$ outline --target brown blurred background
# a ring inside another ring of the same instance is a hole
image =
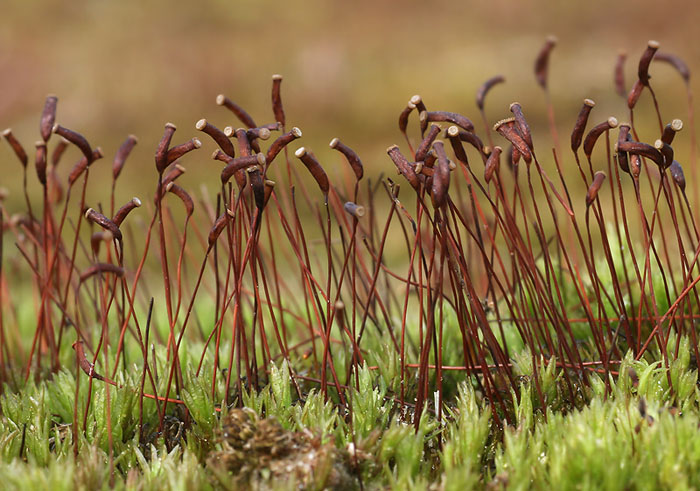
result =
[[[545,98],[533,77],[533,61],[547,34],[557,35],[559,43],[552,55],[549,82],[564,143],[584,96],[598,102],[593,118],[600,121],[611,115],[627,120],[625,102],[615,94],[612,82],[613,66],[619,49],[628,51],[627,84],[634,80],[637,60],[650,38],[660,41],[662,50],[680,55],[693,70],[700,66],[699,5],[697,1],[548,1],[518,2],[503,0],[476,2],[440,1],[335,1],[202,0],[198,2],[78,0],[2,0],[0,14],[0,127],[11,127],[29,149],[38,136],[38,118],[47,93],[59,95],[58,122],[79,131],[105,150],[106,160],[96,164],[107,177],[115,148],[131,132],[141,140],[127,165],[119,194],[125,197],[152,193],[154,179],[153,152],[167,120],[177,124],[176,143],[197,135],[194,123],[203,116],[218,126],[240,125],[226,110],[215,105],[215,96],[222,92],[243,106],[260,122],[271,122],[270,89],[272,73],[284,74],[283,95],[288,124],[300,127],[304,133],[303,145],[312,148],[331,170],[340,159],[328,149],[328,141],[336,136],[359,151],[369,172],[394,171],[384,149],[392,143],[403,143],[397,128],[397,117],[411,95],[420,93],[429,108],[462,112],[480,124],[474,100],[475,91],[486,78],[503,73],[508,83],[493,90],[487,101],[487,113],[492,121],[508,115],[508,103],[519,100],[539,140],[547,143]],[[661,98],[663,119],[686,118],[684,90],[680,77],[665,65],[652,68],[653,82]],[[220,166],[208,160],[214,144],[203,138],[205,149],[187,160],[189,186],[205,181],[215,187]],[[11,189],[20,184],[19,167],[6,143],[0,144],[1,185]]]

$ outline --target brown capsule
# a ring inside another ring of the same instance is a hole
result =
[[[586,195],[586,207],[588,208],[594,202],[603,183],[607,175],[602,171],[597,171],[594,176],[592,183],[590,186]]]
[[[22,145],[16,138],[12,132],[11,128],[7,128],[3,133],[3,135],[12,148],[15,154],[20,161],[23,167],[26,167],[28,162],[28,158],[26,153]]]
[[[231,212],[227,209],[226,211],[219,216],[213,225],[208,235],[208,247],[211,248],[214,244],[226,226],[231,216]]]
[[[674,119],[671,123],[667,124],[664,129],[661,139],[664,143],[671,145],[676,133],[680,131],[683,127],[683,122],[679,119]]]
[[[51,159],[51,164],[55,167],[58,165],[63,155],[69,144],[69,143],[65,138],[61,138],[58,143],[54,148]]]
[[[264,154],[260,153],[253,155],[237,157],[232,159],[221,153],[221,155],[229,159],[227,164],[221,172],[221,180],[222,184],[226,184],[237,172],[242,171],[251,166],[256,165],[264,166],[267,163]]]
[[[427,155],[424,161],[423,162],[426,168],[431,169],[434,165],[434,164],[437,160],[437,155],[432,149]]]
[[[532,155],[530,149],[520,133],[516,128],[515,118],[508,118],[497,122],[494,126],[494,130],[500,134],[505,138],[516,148],[526,162],[530,163],[532,159]]]
[[[119,176],[127,159],[134,147],[138,142],[137,137],[133,135],[129,135],[119,148],[115,155],[113,163],[113,179],[116,180]]]
[[[674,160],[674,152],[672,147],[668,144],[659,139],[655,141],[654,146],[657,150],[659,150],[663,156],[664,161],[663,168],[666,169],[671,165]]]
[[[274,190],[275,185],[276,185],[275,181],[269,180],[265,180],[264,183],[265,188],[264,189],[264,204],[266,207],[271,197]]]
[[[609,117],[607,120],[595,126],[589,131],[584,140],[583,147],[585,155],[589,158],[591,157],[595,144],[600,136],[605,132],[618,126],[618,120],[613,117]]]
[[[295,156],[302,161],[316,181],[324,195],[328,194],[330,187],[327,175],[314,155],[306,150],[304,147],[301,147],[295,151]]]
[[[99,255],[100,247],[103,242],[111,242],[113,239],[113,235],[108,231],[102,231],[95,232],[91,236],[91,245],[92,251],[95,256]]]
[[[169,183],[174,181],[184,174],[186,171],[185,167],[184,167],[177,162],[167,173],[163,175],[161,183],[164,188]]]
[[[166,188],[166,192],[170,192],[176,196],[182,201],[184,206],[185,206],[187,217],[189,217],[193,214],[194,210],[194,203],[192,199],[188,193],[184,189],[173,182],[169,182]]]
[[[35,143],[36,148],[35,159],[35,167],[37,174],[38,179],[42,186],[46,186],[47,180],[47,149],[46,142],[42,140]]]
[[[89,267],[80,274],[80,281],[81,283],[85,281],[89,278],[97,274],[101,274],[108,273],[116,275],[118,277],[123,277],[124,273],[124,269],[115,264],[107,263],[97,263]]]
[[[643,85],[648,85],[650,77],[648,71],[650,64],[655,54],[659,47],[659,43],[653,40],[649,40],[648,44],[646,49],[642,55],[638,67],[638,78]]]
[[[500,157],[502,150],[500,146],[495,146],[492,151],[487,160],[484,171],[484,176],[485,182],[489,183],[491,180],[495,172],[497,172],[500,165]]]
[[[450,166],[444,148],[443,141],[436,141],[433,146],[437,155],[437,163],[434,169],[433,179],[432,177],[431,197],[435,208],[442,208],[447,202],[450,178]]]
[[[250,115],[241,107],[226,97],[222,94],[219,94],[216,99],[216,104],[225,107],[234,113],[243,124],[249,128],[253,128],[258,126]]]
[[[535,65],[534,69],[537,82],[543,89],[547,90],[548,68],[550,55],[557,42],[557,38],[553,36],[548,36],[535,61]]]
[[[354,172],[357,181],[361,180],[364,172],[362,163],[356,152],[342,142],[337,138],[333,138],[329,144],[330,148],[334,149],[343,154]]]
[[[284,127],[286,123],[286,119],[281,98],[281,84],[283,79],[282,75],[276,74],[272,76],[272,91],[271,95],[272,103],[273,113],[277,122],[278,122]]]
[[[626,141],[618,144],[618,150],[648,158],[655,162],[659,167],[664,168],[664,157],[659,150],[652,146],[645,143],[633,141]]]
[[[634,368],[630,367],[628,371],[628,374],[632,383],[633,388],[637,388],[639,384],[639,378]]]
[[[629,164],[627,153],[619,150],[619,144],[626,141],[630,138],[629,134],[631,129],[630,124],[624,123],[619,126],[618,142],[615,146],[615,148],[619,165],[622,170],[627,173],[630,173]]]
[[[501,75],[497,75],[485,81],[480,87],[477,92],[476,97],[476,102],[479,109],[483,111],[484,107],[485,98],[488,92],[496,85],[505,82],[505,78]]]
[[[196,138],[192,138],[192,139],[186,142],[171,148],[168,151],[166,161],[168,166],[175,161],[182,157],[186,154],[192,151],[200,148],[202,144],[200,140]]]
[[[627,94],[625,83],[624,71],[624,67],[627,56],[626,52],[622,51],[618,53],[618,55],[615,66],[614,75],[614,83],[616,90],[617,94],[624,98]]]
[[[519,151],[515,146],[511,144],[509,149],[507,162],[510,169],[514,171],[517,176],[517,167],[519,163],[521,157],[521,153]]]
[[[647,407],[646,402],[644,398],[640,398],[638,404],[638,409],[640,414],[642,418],[646,418],[647,416]]]
[[[168,152],[173,134],[176,130],[176,126],[171,123],[166,123],[163,135],[156,150],[155,157],[155,161],[157,170],[159,173],[163,173],[168,164]]]
[[[69,187],[72,186],[87,168],[90,164],[97,160],[103,158],[102,148],[98,147],[93,150],[93,157],[90,162],[83,156],[74,166],[69,174],[68,179]]]
[[[225,153],[231,157],[235,157],[235,150],[232,142],[220,129],[215,126],[208,123],[206,119],[200,119],[195,126],[196,129],[205,133],[211,137],[223,151]]]
[[[76,132],[61,126],[56,123],[53,127],[53,132],[63,137],[79,148],[87,160],[89,166],[94,159],[92,149],[84,136]]]
[[[416,109],[416,105],[412,102],[410,100],[407,104],[406,108],[400,113],[398,122],[399,128],[402,134],[406,135],[409,117],[412,111]]]
[[[469,164],[467,155],[462,144],[462,142],[459,136],[460,129],[456,126],[450,126],[446,132],[446,135],[449,140],[456,158],[465,165],[468,166]],[[461,130],[465,133],[469,133],[463,130]]]
[[[253,166],[246,169],[251,189],[252,189],[257,208],[262,211],[266,204],[265,195],[265,187],[260,168],[256,166]]]
[[[475,133],[463,130],[455,126],[451,126],[448,130],[448,136],[458,136],[461,141],[468,143],[478,150],[480,154],[484,157],[488,154],[487,149],[484,145],[482,141]]]
[[[424,160],[432,145],[441,130],[440,126],[433,124],[428,131],[424,138],[421,142],[416,150],[415,156],[415,160],[420,161]]]
[[[415,190],[418,190],[420,183],[418,177],[406,158],[403,155],[396,144],[387,149],[387,153],[395,164],[400,174],[404,176],[404,177]]]
[[[630,174],[634,179],[638,178],[641,172],[641,157],[637,154],[629,154],[629,164]]]
[[[674,181],[678,186],[682,192],[685,192],[686,182],[682,168],[679,162],[674,160],[669,168],[670,173]]]
[[[228,137],[234,137],[237,139],[239,150],[241,156],[249,156],[253,153],[248,135],[246,130],[242,128],[238,128],[234,129],[231,127],[226,127],[224,130],[225,135]]]
[[[413,103],[415,105],[419,115],[419,119],[421,132],[421,137],[425,133],[428,123],[427,119],[420,119],[420,114],[427,111],[427,109],[423,101],[421,96],[416,94],[417,95],[412,96],[409,102]]]
[[[571,134],[571,149],[575,154],[581,144],[582,140],[590,113],[595,104],[594,100],[588,99],[584,99],[583,104],[576,121],[575,125]]]
[[[88,208],[85,214],[85,218],[95,223],[104,229],[109,231],[113,234],[114,238],[121,242],[122,238],[122,233],[118,226],[111,220],[104,215],[98,212],[92,208]]]
[[[510,110],[513,114],[515,119],[516,126],[519,132],[530,149],[534,149],[533,145],[530,128],[527,122],[524,117],[520,103],[515,102],[510,105]]]
[[[275,140],[269,147],[266,155],[266,159],[269,165],[275,158],[283,148],[291,142],[299,138],[301,138],[302,134],[301,130],[297,127],[293,127],[290,131],[282,135]]]
[[[420,113],[420,120],[422,124],[424,123],[427,129],[427,124],[433,122],[446,122],[454,124],[462,128],[467,131],[474,131],[474,124],[466,117],[457,113],[455,113],[444,111],[424,111]]]
[[[346,212],[358,219],[365,215],[365,210],[364,206],[357,204],[353,202],[347,202],[343,205]]]
[[[142,203],[140,199],[136,197],[133,197],[116,212],[111,221],[116,224],[119,228],[127,216],[127,215],[136,208],[141,207]]]
[[[663,52],[657,52],[653,58],[654,61],[661,61],[669,64],[673,66],[679,73],[682,77],[686,83],[689,83],[690,76],[690,72],[688,67],[684,61],[677,56],[669,53]]]
[[[97,373],[94,369],[94,364],[88,361],[83,349],[82,341],[76,341],[72,346],[76,353],[77,358],[80,366],[83,371],[88,377],[103,381],[112,385],[117,385],[116,383],[108,379]]]
[[[271,130],[265,126],[261,126],[263,127],[251,128],[246,131],[246,135],[251,142],[254,140],[259,139],[265,141],[269,139],[271,135]]]
[[[627,99],[628,107],[629,109],[633,109],[638,101],[644,88],[644,84],[641,81],[637,80],[630,91]]]
[[[44,142],[48,142],[52,132],[55,121],[57,103],[58,99],[55,95],[49,95],[46,99],[45,104],[40,121],[40,134]]]

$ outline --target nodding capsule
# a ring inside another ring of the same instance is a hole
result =
[[[357,204],[353,202],[345,202],[344,207],[345,211],[356,218],[360,218],[364,216],[366,212],[364,206]]]
[[[507,162],[510,169],[514,171],[517,176],[517,170],[518,166],[521,156],[521,154],[517,148],[517,147],[511,144],[507,156]]]
[[[479,109],[483,111],[484,109],[485,98],[488,92],[496,85],[505,82],[505,78],[501,75],[497,75],[487,80],[481,85],[476,94],[476,102]]]
[[[96,256],[99,254],[100,248],[102,242],[109,242],[113,240],[113,236],[111,232],[106,230],[96,232],[91,235],[91,246],[93,254]]]
[[[99,226],[106,230],[108,230],[113,234],[114,238],[121,242],[122,240],[122,235],[121,231],[117,225],[111,220],[104,215],[98,212],[92,208],[88,208],[85,213],[85,218],[95,223]]]
[[[689,83],[690,76],[690,72],[688,67],[686,63],[681,59],[677,56],[666,52],[657,52],[653,58],[654,61],[661,61],[669,64],[673,66],[679,73],[682,77],[686,83]]]
[[[272,195],[272,193],[276,184],[275,181],[265,179],[264,184],[264,204],[266,207]]]
[[[98,147],[93,150],[93,155],[91,160],[89,161],[83,156],[74,166],[69,174],[68,180],[69,186],[72,186],[87,168],[90,165],[104,156],[100,147]]]
[[[286,118],[281,98],[281,84],[283,79],[282,75],[276,74],[272,76],[272,87],[271,96],[273,113],[277,122],[278,122],[284,127],[286,123]]]
[[[636,80],[631,89],[628,96],[627,100],[628,108],[632,110],[635,106],[644,88],[644,84],[640,80]]]
[[[467,155],[462,144],[461,140],[459,136],[459,128],[456,126],[450,126],[446,132],[446,135],[449,140],[456,158],[465,165],[468,166],[469,164]],[[463,130],[461,130],[465,133],[469,133]]]
[[[668,144],[664,142],[660,139],[655,141],[654,146],[656,149],[660,151],[663,157],[663,169],[667,168],[671,165],[674,160],[674,152],[672,147]]]
[[[52,132],[55,122],[56,110],[58,98],[54,95],[48,95],[46,99],[45,104],[40,121],[40,134],[43,141],[48,142]]]
[[[589,158],[591,157],[595,144],[600,136],[605,132],[618,126],[618,120],[613,117],[609,117],[607,120],[595,126],[589,131],[584,140],[583,147],[585,155]]]
[[[434,164],[437,160],[437,156],[434,150],[431,150],[426,156],[425,160],[423,161],[426,168],[431,169],[434,165]]]
[[[169,183],[174,181],[184,174],[186,171],[185,167],[177,163],[163,176],[161,183],[163,187],[166,187]]]
[[[176,126],[171,123],[166,123],[163,135],[156,150],[155,159],[156,168],[159,173],[162,173],[168,165],[167,156],[173,134],[176,130]]]
[[[628,156],[626,152],[619,150],[619,144],[626,141],[630,138],[629,134],[631,129],[630,124],[624,123],[619,125],[619,129],[618,140],[615,146],[615,150],[617,155],[619,165],[622,170],[627,173],[630,173]]]
[[[530,149],[533,149],[533,145],[530,128],[524,117],[520,103],[514,101],[510,106],[510,110],[513,114],[515,119],[516,126],[521,135],[526,143]]]
[[[119,228],[120,227],[127,215],[136,208],[141,207],[142,203],[140,199],[136,197],[133,197],[116,212],[111,221],[116,224]]]
[[[3,135],[6,140],[13,150],[23,167],[26,167],[28,162],[28,158],[26,153],[22,145],[16,138],[12,132],[11,128],[7,128],[7,129],[3,131]]]
[[[224,168],[221,173],[221,180],[222,184],[226,184],[234,174],[247,168],[254,165],[259,165],[263,166],[267,163],[264,154],[260,153],[253,155],[237,157],[232,159],[222,153],[218,155],[230,159]],[[215,159],[217,154],[215,153]]]
[[[633,141],[626,141],[618,143],[618,150],[648,158],[655,162],[661,169],[665,168],[665,163],[663,154],[655,147],[645,143]]]
[[[599,191],[606,177],[606,175],[603,171],[599,171],[595,173],[591,186],[590,186],[586,195],[586,207],[588,208],[594,202],[597,197]]]
[[[637,154],[629,154],[629,164],[630,174],[634,179],[638,178],[641,172],[641,157]]]
[[[615,66],[614,75],[614,83],[616,90],[617,94],[624,98],[627,94],[625,83],[624,71],[624,67],[627,56],[627,53],[623,51],[619,51]]]
[[[675,183],[676,183],[683,193],[685,192],[686,182],[682,168],[679,162],[674,160],[669,167],[670,173]]]
[[[425,123],[426,129],[428,123],[445,122],[454,124],[462,128],[467,131],[474,131],[474,124],[467,117],[457,113],[442,111],[422,111],[419,116],[421,123]]]
[[[302,161],[316,181],[324,195],[328,194],[330,188],[328,178],[322,167],[314,155],[306,150],[304,147],[301,147],[295,151],[295,156]]]
[[[548,36],[535,61],[534,71],[537,82],[543,89],[547,90],[548,69],[550,53],[557,43],[557,38],[553,36]]]
[[[184,189],[173,182],[169,182],[166,188],[166,192],[170,192],[176,196],[182,201],[184,206],[185,206],[186,212],[188,218],[193,214],[194,210],[194,203],[192,199],[188,193]]]
[[[502,152],[502,148],[499,146],[495,146],[492,151],[487,160],[484,171],[484,176],[485,182],[489,183],[493,177],[494,173],[497,172],[500,165],[500,156]]]
[[[584,99],[583,104],[578,116],[571,135],[571,148],[574,153],[577,151],[581,144],[590,113],[595,104],[594,100],[588,99]]]
[[[458,136],[461,141],[466,142],[473,146],[481,155],[485,163],[485,161],[488,154],[488,148],[484,146],[482,141],[475,133],[463,130],[456,126],[451,126],[448,130],[448,136]]]
[[[532,155],[529,147],[515,126],[515,118],[508,118],[497,122],[494,126],[494,130],[500,134],[510,142],[519,152],[527,163],[530,163],[532,159]]]
[[[667,124],[664,129],[661,139],[664,143],[671,145],[676,133],[680,131],[683,127],[683,122],[679,119],[674,119],[671,123]]]
[[[252,190],[257,208],[262,211],[266,204],[265,195],[265,187],[260,168],[256,166],[253,166],[246,169],[250,186]]]
[[[198,138],[193,138],[186,142],[176,146],[168,150],[166,159],[167,165],[169,165],[186,154],[194,150],[201,148],[202,143]]]
[[[253,119],[242,107],[238,105],[222,94],[219,94],[216,99],[216,104],[225,107],[235,114],[241,122],[249,128],[253,128],[258,126]]]
[[[442,141],[437,141],[433,144],[437,157],[437,164],[435,165],[432,179],[431,196],[435,208],[441,208],[446,204],[448,195],[450,176],[450,169],[449,162],[444,149],[444,145]]]
[[[271,131],[268,127],[265,126],[261,127],[251,128],[246,131],[246,135],[251,142],[256,139],[259,139],[265,141],[269,139],[271,135]]]
[[[641,83],[645,85],[648,85],[650,77],[648,73],[649,66],[655,54],[659,47],[659,42],[652,40],[650,40],[644,52],[640,58],[638,69],[638,77]]]
[[[251,146],[251,142],[245,129],[241,128],[232,129],[231,127],[226,127],[224,131],[226,135],[230,137],[233,136],[237,139],[240,154],[244,157],[249,156],[253,154],[253,150]]]
[[[358,182],[362,179],[364,172],[362,163],[359,157],[355,151],[343,143],[337,138],[333,138],[329,144],[330,148],[334,149],[342,153],[348,162],[354,173]]]
[[[35,159],[35,167],[38,179],[42,186],[46,186],[47,180],[47,147],[46,142],[42,140],[35,143],[36,148]]]
[[[213,225],[208,235],[208,247],[211,248],[214,244],[222,232],[231,217],[231,213],[228,209],[219,216]]]
[[[98,263],[92,265],[85,270],[80,274],[80,283],[84,282],[89,278],[97,274],[101,274],[108,273],[116,275],[118,277],[123,277],[124,273],[124,269],[115,264],[107,263]]]
[[[61,137],[61,138],[55,147],[51,158],[51,162],[54,167],[58,165],[63,155],[69,144],[69,143],[65,138]]]
[[[267,161],[269,165],[286,145],[302,136],[302,132],[298,127],[293,127],[290,131],[280,136],[272,143],[268,149],[266,156]]]
[[[137,137],[133,135],[129,135],[116,152],[112,167],[113,173],[113,179],[116,180],[119,176],[125,164],[126,160],[130,154],[134,147],[138,142]]]
[[[235,157],[235,152],[233,144],[230,140],[224,133],[224,132],[215,126],[210,124],[206,119],[200,119],[195,126],[196,129],[205,133],[210,136],[221,149],[225,153],[231,157]]]
[[[421,142],[416,150],[415,156],[415,160],[420,161],[424,160],[433,143],[441,130],[440,126],[433,123],[424,138]]]
[[[398,121],[399,129],[405,136],[406,134],[408,124],[408,120],[411,112],[417,108],[415,104],[409,100],[405,109],[400,113]]]
[[[421,132],[422,137],[427,127],[428,121],[420,119],[420,114],[427,111],[427,109],[423,101],[421,96],[416,94],[410,98],[409,102],[415,105],[417,111],[419,115],[419,120]]]
[[[398,145],[393,145],[387,148],[387,153],[395,164],[400,174],[404,176],[404,177],[415,190],[418,190],[420,183],[418,177],[406,158],[403,155],[400,151]]]
[[[58,124],[54,124],[52,131],[61,136],[79,148],[87,160],[89,166],[93,160],[93,151],[86,138],[81,134],[66,128]]]

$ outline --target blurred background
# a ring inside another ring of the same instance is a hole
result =
[[[593,98],[598,104],[592,117],[597,123],[612,115],[627,120],[626,103],[613,90],[613,66],[620,49],[629,54],[626,70],[628,88],[636,77],[636,63],[649,38],[659,40],[661,49],[681,56],[693,71],[700,63],[700,44],[697,40],[700,6],[696,1],[570,2],[492,0],[488,2],[341,0],[276,1],[260,0],[178,2],[159,0],[144,2],[97,0],[3,0],[0,9],[0,127],[10,127],[29,150],[38,136],[38,120],[46,94],[55,93],[59,98],[57,122],[83,133],[94,146],[101,145],[106,158],[95,166],[108,177],[115,149],[130,132],[140,137],[120,183],[121,196],[152,195],[156,176],[152,157],[166,121],[178,125],[175,144],[198,135],[193,124],[203,116],[219,127],[240,125],[229,112],[215,104],[216,95],[222,92],[248,110],[260,124],[273,121],[270,100],[271,74],[284,75],[282,90],[288,125],[300,127],[305,132],[302,144],[314,150],[332,175],[341,161],[327,144],[336,135],[359,152],[369,173],[395,172],[384,150],[392,143],[404,144],[397,127],[397,117],[412,94],[421,94],[429,109],[460,112],[472,118],[483,133],[474,98],[480,84],[497,73],[506,76],[506,84],[494,88],[486,102],[490,123],[508,115],[509,102],[520,101],[540,144],[551,146],[547,130],[545,96],[533,77],[533,62],[547,35],[555,35],[560,40],[551,57],[549,84],[564,143],[584,97]],[[660,97],[664,119],[687,118],[683,80],[667,65],[654,65],[653,83]],[[214,144],[204,137],[205,149],[186,159],[188,185],[217,184],[220,165],[208,159]],[[1,186],[16,190],[20,182],[19,165],[4,142],[0,146]],[[652,108],[647,96],[641,105],[641,113]],[[65,170],[79,154],[74,150]]]

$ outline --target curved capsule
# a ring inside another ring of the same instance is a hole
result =
[[[202,144],[200,140],[196,138],[192,138],[192,139],[184,143],[171,148],[168,150],[166,160],[166,165],[169,165],[189,152],[200,148]]]
[[[256,206],[261,212],[266,205],[265,192],[265,186],[259,166],[253,166],[246,169],[248,176],[248,180],[254,196]]]
[[[493,177],[493,174],[497,172],[500,165],[500,156],[502,152],[502,148],[499,146],[494,146],[492,151],[487,160],[484,171],[484,178],[487,183],[489,183]]]
[[[609,117],[606,121],[599,124],[592,128],[586,136],[583,145],[585,155],[590,159],[594,146],[598,139],[604,132],[617,127],[618,123],[617,119],[613,117]]]
[[[630,91],[627,100],[629,110],[634,108],[644,88],[644,84],[641,81],[637,80]]]
[[[574,153],[577,151],[581,144],[590,113],[595,104],[594,100],[588,99],[584,99],[583,104],[571,134],[571,148]]]
[[[433,144],[437,155],[437,163],[434,168],[432,180],[431,195],[434,207],[439,208],[443,207],[447,201],[450,178],[450,168],[448,159],[445,152],[443,142],[438,141]]]
[[[87,168],[91,163],[102,158],[103,154],[101,149],[102,148],[98,147],[93,150],[93,157],[90,163],[84,156],[79,160],[70,171],[68,179],[69,186],[72,186]]]
[[[276,74],[272,76],[272,86],[271,97],[272,103],[273,113],[277,122],[284,126],[285,126],[286,122],[286,118],[282,102],[281,95],[281,84],[283,79],[282,75]]]
[[[129,213],[142,205],[141,199],[134,197],[119,209],[112,218],[112,222],[114,222],[117,226],[121,226],[122,223]]]
[[[163,135],[156,150],[155,157],[156,170],[160,173],[164,171],[168,164],[167,160],[168,156],[168,151],[173,135],[176,130],[176,126],[171,123],[166,123]]]
[[[45,104],[40,121],[40,133],[43,141],[48,142],[52,132],[55,121],[57,103],[58,99],[55,95],[49,95],[46,99]]]
[[[686,83],[689,83],[690,75],[690,71],[686,63],[681,59],[677,56],[669,53],[657,51],[653,59],[655,61],[661,61],[669,64],[673,66],[679,73]]]
[[[335,138],[329,144],[330,148],[334,149],[343,154],[354,172],[357,181],[361,180],[364,172],[362,163],[356,152],[336,138]]]
[[[261,153],[254,155],[237,157],[229,160],[227,164],[221,172],[221,180],[222,184],[226,184],[234,174],[251,166],[256,165],[264,166],[266,162],[265,156]],[[221,153],[214,156],[218,155],[226,157],[224,153]]]
[[[90,165],[93,161],[93,151],[85,137],[76,132],[61,126],[56,123],[53,127],[53,132],[61,136],[79,148],[87,160],[87,165]]]
[[[249,128],[253,128],[258,126],[250,115],[240,106],[232,101],[228,98],[222,94],[219,94],[216,99],[216,104],[225,107],[235,114],[241,122]]]
[[[113,179],[116,180],[119,176],[125,164],[126,160],[130,154],[134,147],[138,142],[137,137],[133,135],[129,135],[116,152],[112,167],[113,175]]]
[[[461,140],[459,136],[460,129],[456,126],[450,126],[447,131],[446,135],[449,140],[456,158],[465,165],[469,166],[468,158],[463,146]],[[461,130],[465,133],[469,133],[463,130]]]
[[[659,43],[653,40],[649,40],[648,44],[646,49],[640,58],[638,69],[638,77],[640,81],[643,85],[648,85],[650,77],[648,73],[649,66],[655,54],[659,47]]]
[[[515,102],[510,105],[510,111],[513,113],[517,129],[530,149],[534,149],[533,145],[530,128],[522,112],[521,103]]]
[[[630,137],[629,134],[631,129],[630,124],[624,123],[619,126],[618,140],[615,146],[616,151],[619,165],[622,170],[627,173],[630,173],[629,162],[627,153],[623,151],[619,150],[619,144],[623,142],[628,141]]]
[[[397,145],[393,145],[387,149],[387,153],[395,164],[399,172],[409,183],[415,190],[418,190],[420,183],[418,177],[406,158],[403,155],[400,151]]]
[[[301,147],[295,151],[295,156],[302,161],[318,184],[323,194],[328,195],[330,188],[328,177],[320,164],[314,155],[307,151],[304,147]]]
[[[210,230],[208,237],[208,247],[211,248],[214,244],[220,235],[227,224],[230,218],[230,214],[228,210],[225,210],[217,219]]]
[[[23,167],[27,167],[28,159],[26,152],[20,142],[16,138],[12,132],[11,128],[7,128],[7,129],[3,131],[3,135],[12,148],[15,154],[20,161]]]
[[[668,144],[659,139],[655,141],[654,147],[662,153],[664,161],[663,168],[665,169],[669,167],[674,161],[674,152],[672,147]]]
[[[416,150],[415,155],[415,161],[422,161],[424,160],[432,145],[441,130],[440,125],[432,124],[429,130],[421,142]]]
[[[454,124],[462,128],[467,131],[474,131],[474,124],[466,117],[460,114],[446,111],[424,111],[420,113],[420,120],[422,125],[425,124],[426,128],[428,123],[442,122],[446,122]]]
[[[536,80],[541,87],[546,90],[547,86],[548,71],[549,59],[552,49],[556,46],[557,38],[553,36],[548,36],[536,59],[534,68]]]
[[[46,186],[47,180],[47,149],[46,142],[42,140],[36,142],[35,167],[37,174],[38,179],[42,186]]]
[[[618,144],[618,150],[648,158],[655,162],[659,167],[664,168],[664,157],[659,150],[652,146],[645,143],[633,141],[626,141]]]
[[[235,157],[235,149],[230,139],[226,136],[222,130],[211,124],[205,119],[200,119],[195,126],[196,129],[205,133],[210,136],[221,149],[225,153],[231,157]]]
[[[284,147],[296,139],[301,138],[302,134],[301,130],[297,127],[293,127],[290,131],[280,136],[272,143],[268,149],[266,156],[266,160],[269,165]]]
[[[627,56],[626,52],[620,51],[618,55],[615,67],[614,76],[614,80],[616,91],[623,98],[627,96],[627,93],[625,85],[624,66]]]
[[[170,192],[179,198],[183,203],[185,207],[187,216],[188,218],[193,214],[194,210],[194,203],[190,195],[181,187],[173,182],[170,182],[166,187],[166,192]]]
[[[675,183],[676,183],[683,193],[685,194],[686,182],[682,168],[679,162],[674,160],[670,166],[669,165],[669,170],[672,177]]]
[[[518,131],[515,126],[515,118],[508,118],[498,122],[494,126],[494,130],[508,140],[524,159],[527,163],[531,162],[532,158],[531,150]]]
[[[88,208],[88,209],[85,213],[85,218],[95,223],[102,228],[111,232],[114,238],[121,242],[122,240],[122,235],[121,231],[117,225],[111,220],[104,215],[98,212],[92,208]]]
[[[595,173],[591,186],[590,186],[586,195],[586,207],[588,208],[594,202],[597,197],[599,191],[606,177],[606,175],[603,171],[599,171]]]
[[[476,102],[479,109],[483,111],[484,110],[485,98],[488,92],[496,85],[505,82],[505,77],[501,75],[496,75],[483,83],[478,90],[476,96]]]

